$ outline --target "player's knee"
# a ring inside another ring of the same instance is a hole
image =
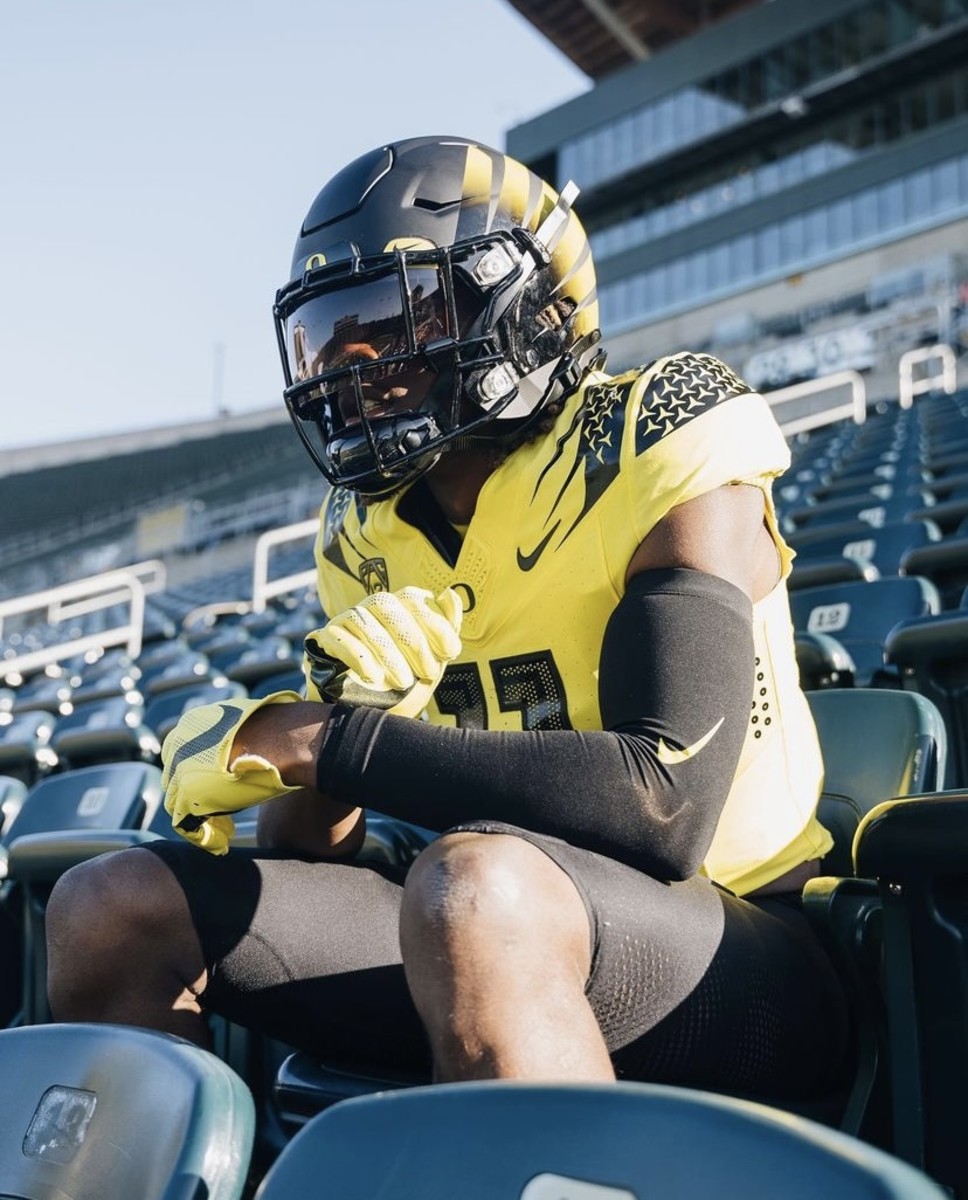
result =
[[[460,833],[439,838],[421,853],[408,875],[404,891],[401,920],[403,938],[431,937],[439,943],[440,938],[460,937],[463,941],[488,937],[522,939],[557,935],[554,918],[556,905],[551,895],[559,885],[556,874],[570,887],[570,883],[542,852],[519,837],[493,834]]]
[[[47,903],[46,918],[49,976],[52,1004],[78,987],[85,987],[124,968],[135,948],[155,943],[159,952],[164,952],[166,915],[171,909],[169,891],[178,887],[167,868],[151,854],[135,850],[103,855],[71,868],[58,880]]]

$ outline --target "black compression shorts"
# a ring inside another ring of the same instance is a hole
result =
[[[663,884],[625,865],[558,840],[505,825],[477,822],[460,829],[518,835],[542,850],[570,876],[589,912],[593,964],[586,991],[620,1077],[678,1084],[782,1098],[825,1093],[843,1072],[847,1029],[846,1003],[833,970],[793,896],[744,901],[698,877],[681,883]],[[168,863],[184,889],[211,975],[202,1000],[207,1009],[329,1060],[430,1073],[428,1046],[403,977],[397,931],[403,873],[390,867],[306,861],[267,851],[238,849],[219,859],[186,844],[162,840],[145,847]]]

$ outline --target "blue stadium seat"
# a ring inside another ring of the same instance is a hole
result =
[[[650,1196],[676,1200],[817,1200],[939,1200],[945,1193],[920,1172],[884,1153],[833,1130],[741,1100],[649,1084],[557,1085],[493,1081],[429,1086],[352,1099],[319,1113],[284,1149],[261,1183],[256,1200],[334,1199],[351,1200],[493,1200],[497,1197],[519,1197],[523,1200],[622,1200]]]
[[[47,1021],[45,915],[50,889],[63,872],[75,864],[105,852],[142,842],[156,836],[145,829],[161,805],[160,768],[148,763],[124,762],[85,767],[47,777],[31,788],[0,844],[0,874],[6,881],[3,899],[8,907],[15,902],[22,919],[23,1000],[20,1019],[23,1024]]]
[[[932,583],[918,577],[888,577],[872,581],[850,582],[794,590],[790,595],[791,612],[795,631],[831,634],[846,649],[855,664],[855,685],[901,686],[897,668],[886,663],[884,649],[890,631],[902,620],[940,611],[940,596]]]
[[[914,522],[900,521],[881,526],[857,530],[846,535],[836,532],[832,535],[817,537],[801,543],[794,540],[797,557],[794,561],[793,576],[809,566],[817,559],[826,559],[837,556],[846,557],[873,565],[881,576],[901,574],[900,566],[905,555],[920,547],[937,543],[941,537],[940,530],[929,521]],[[918,574],[917,570],[903,573]]]
[[[185,711],[198,705],[212,703],[225,699],[245,697],[248,691],[241,683],[225,680],[221,681],[205,679],[182,687],[161,692],[150,700],[145,711],[145,724],[154,731],[160,742],[164,743],[164,738]]]
[[[901,574],[921,576],[932,581],[939,590],[943,609],[957,608],[961,602],[961,596],[968,583],[968,532],[960,530],[942,539],[908,549],[901,558],[899,569]]]
[[[819,690],[831,687],[850,687],[854,686],[855,665],[848,652],[836,638],[826,634],[797,631],[795,635],[795,651],[801,689],[807,690]]]
[[[145,709],[138,692],[137,699],[131,699],[129,694],[118,694],[77,705],[71,713],[58,719],[51,735],[50,745],[62,769],[73,769],[82,766],[123,761],[158,762],[160,744],[156,734],[144,723]]]
[[[21,780],[28,785],[32,785],[57,765],[56,756],[49,745],[58,718],[45,709],[29,710],[14,714],[11,719],[0,725],[0,771]]]
[[[15,692],[12,711],[17,714],[33,711],[43,711],[57,716],[69,711],[72,694],[72,687],[68,678],[61,674],[50,675],[43,673],[27,680],[15,688]]]
[[[951,753],[944,783],[947,788],[968,786],[968,610],[961,607],[941,613],[910,618],[896,625],[889,634],[885,646],[886,659],[898,673],[902,685],[929,697],[941,711],[948,729]]]
[[[928,1172],[958,1198],[968,1195],[968,1154],[964,1134],[965,1084],[968,1068],[968,792],[951,790],[937,794],[897,800],[878,806],[863,820],[853,848],[858,872],[877,881],[881,906],[884,984],[887,1014],[894,1152]]]
[[[25,1200],[239,1200],[245,1188],[254,1134],[254,1106],[251,1094],[239,1076],[213,1054],[178,1038],[119,1025],[60,1024],[0,1030],[0,1196]]]

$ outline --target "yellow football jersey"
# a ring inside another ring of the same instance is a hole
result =
[[[464,598],[463,653],[448,667],[427,714],[433,723],[497,729],[601,729],[597,679],[604,628],[624,591],[627,566],[639,543],[672,507],[729,483],[748,483],[762,489],[765,517],[781,554],[783,580],[754,609],[755,681],[753,706],[741,759],[704,870],[714,879],[742,895],[778,877],[797,864],[824,854],[833,842],[814,816],[823,776],[815,729],[799,684],[785,582],[793,555],[779,534],[771,496],[771,481],[789,465],[789,449],[765,401],[712,356],[682,352],[616,378],[594,371],[566,404],[551,433],[513,452],[485,483],[455,560],[406,518],[405,494],[365,507],[346,491],[331,491],[323,507],[317,556],[320,599],[325,611],[335,614],[358,602],[367,592],[416,585],[437,593],[450,585]]]

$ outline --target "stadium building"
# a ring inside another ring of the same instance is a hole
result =
[[[561,186],[571,178],[582,188],[578,206],[596,253],[603,325],[612,368],[622,369],[680,347],[717,353],[763,390],[849,368],[867,373],[869,400],[897,396],[897,358],[912,347],[941,341],[965,351],[964,306],[968,260],[968,0],[775,0],[763,3],[636,3],[626,0],[511,0],[513,6],[594,81],[589,91],[508,131],[507,151]]]

